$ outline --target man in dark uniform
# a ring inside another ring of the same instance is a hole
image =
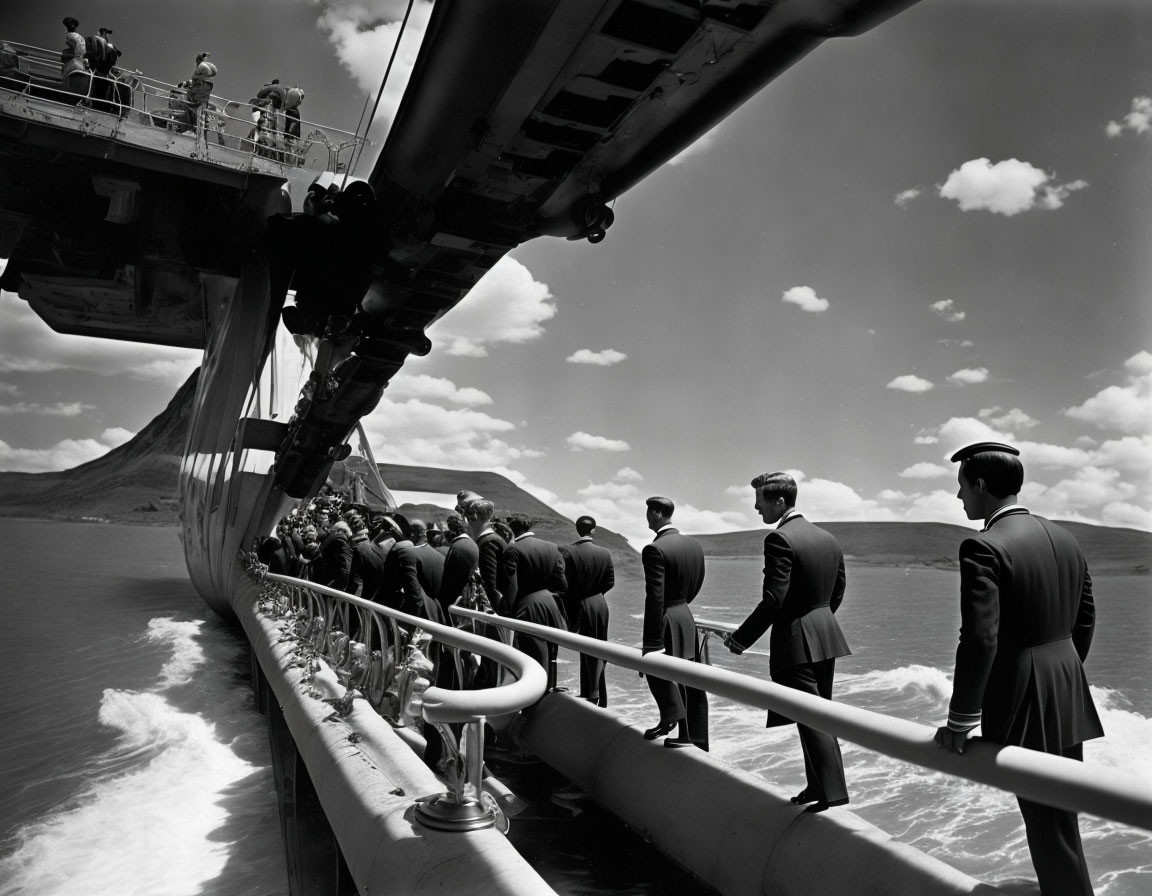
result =
[[[502,558],[506,545],[505,540],[495,531],[492,520],[495,510],[493,502],[481,497],[476,497],[469,500],[462,509],[471,534],[478,548],[478,566],[481,582],[490,605],[498,613],[511,616],[511,610],[503,608],[498,581]]]
[[[647,499],[647,525],[656,534],[653,541],[642,549],[642,560],[645,576],[645,607],[642,644],[642,654],[661,651],[669,655],[699,661],[699,651],[694,618],[688,606],[700,591],[705,577],[704,552],[697,541],[680,533],[671,523],[675,504],[666,497],[655,496]],[[694,744],[708,750],[707,715],[707,696],[705,692],[648,675],[648,685],[660,711],[659,724],[644,732],[645,739],[651,740],[668,734],[678,727],[678,737],[668,742],[676,745]]]
[[[410,522],[413,546],[418,560],[417,573],[420,585],[426,594],[435,599],[439,594],[442,582],[445,562],[445,556],[430,545],[427,539],[427,526],[423,520],[413,518]]]
[[[396,540],[384,561],[384,577],[380,588],[378,602],[391,608],[410,615],[427,618],[417,572],[418,560],[411,538],[407,521],[401,514],[393,514],[384,521],[386,526],[393,527]]]
[[[345,521],[339,520],[330,527],[327,534],[320,544],[319,555],[313,562],[313,581],[336,590],[348,592],[348,588],[352,563],[353,550],[351,544],[351,529]]]
[[[591,516],[580,516],[575,524],[579,539],[572,544],[559,548],[564,559],[567,590],[565,597],[565,607],[569,629],[582,636],[608,641],[609,610],[605,594],[614,587],[614,569],[612,555],[607,549],[594,543],[593,538],[596,522]],[[580,697],[603,707],[607,705],[607,698],[604,661],[592,656],[580,654]]]
[[[770,676],[775,683],[831,700],[836,658],[851,654],[834,614],[842,602],[846,580],[843,552],[833,536],[806,520],[795,508],[798,485],[790,474],[778,472],[760,475],[750,482],[755,492],[755,507],[766,524],[777,524],[764,540],[764,569],[761,601],[737,631],[723,641],[738,656],[770,628]],[[806,787],[791,800],[796,804],[812,803],[806,811],[817,812],[849,802],[840,748],[835,737],[804,725],[798,725],[806,772]],[[790,719],[770,711],[767,727],[794,724]]]
[[[449,533],[449,548],[446,556],[441,586],[437,598],[449,625],[454,623],[449,610],[450,606],[458,600],[470,581],[472,574],[477,568],[479,557],[478,547],[468,533],[463,519],[457,514],[452,514],[446,520]]]
[[[969,520],[984,520],[983,531],[963,541],[959,550],[961,582],[961,627],[947,724],[936,731],[935,743],[952,752],[963,753],[969,732],[979,724],[986,740],[1083,760],[1083,741],[1104,735],[1083,667],[1092,639],[1095,613],[1090,576],[1080,546],[1069,533],[1016,503],[1024,475],[1018,449],[1001,443],[981,442],[963,448],[950,458],[960,463],[958,496]],[[1076,813],[1017,798],[1042,896],[1081,896],[1094,893],[1084,858]]]
[[[515,538],[503,552],[499,585],[506,614],[518,619],[566,630],[558,596],[566,591],[563,559],[557,546],[533,535],[528,517],[517,515],[507,519]],[[516,648],[536,660],[549,674],[549,686],[554,684],[552,660],[556,654],[556,644],[516,632],[513,643]]]

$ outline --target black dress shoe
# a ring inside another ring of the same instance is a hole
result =
[[[663,722],[652,728],[648,729],[643,732],[644,739],[651,740],[665,736],[678,727],[678,721],[672,721],[670,722]]]
[[[848,804],[850,799],[846,797],[845,798],[829,801],[819,801],[806,807],[804,811],[807,813],[816,813],[825,811],[829,808]]]
[[[819,798],[811,793],[806,787],[805,789],[798,794],[790,799],[790,803],[797,805],[818,802]]]

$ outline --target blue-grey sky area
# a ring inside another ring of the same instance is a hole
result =
[[[409,362],[366,423],[378,460],[501,472],[572,517],[586,511],[637,541],[645,537],[643,497],[659,493],[677,501],[676,521],[688,532],[715,532],[756,527],[749,481],[762,471],[790,470],[800,479],[799,505],[814,520],[931,520],[965,524],[949,454],[970,441],[1001,438],[1020,446],[1027,474],[1022,501],[1049,517],[1152,530],[1152,86],[1152,3],[1097,0],[1077,2],[926,0],[863,36],[827,41],[692,147],[614,202],[616,223],[599,246],[545,238],[515,249],[462,304],[429,329],[433,353]],[[220,70],[215,92],[244,101],[270,77],[305,87],[304,118],[353,130],[378,90],[406,3],[295,0],[141,4],[109,0],[78,5],[4,4],[0,36],[49,47],[62,46],[64,14],[79,17],[83,33],[111,26],[125,65],[172,82],[190,75],[196,53],[208,49]],[[59,470],[96,457],[145,426],[199,361],[194,352],[71,339],[53,334],[12,294],[0,296],[0,469]],[[431,6],[417,1],[372,134],[386,133]]]

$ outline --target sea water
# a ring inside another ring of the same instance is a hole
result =
[[[959,626],[958,572],[919,568],[899,569],[849,564],[846,597],[837,615],[854,655],[838,661],[834,699],[873,711],[935,727],[945,722]],[[852,811],[898,839],[982,880],[1011,887],[1035,878],[1014,795],[904,763],[849,743],[841,743]],[[1107,737],[1085,743],[1085,763],[1124,770],[1152,785],[1152,677],[1152,578],[1145,576],[1099,576],[1093,581],[1098,621],[1086,668]],[[803,756],[794,726],[765,729],[763,711],[710,698],[710,740],[713,754],[778,786],[789,795],[804,788]],[[1082,814],[1080,821],[1086,856],[1098,896],[1146,896],[1152,892],[1152,833]],[[760,598],[762,561],[758,558],[708,558],[705,585],[692,607],[697,619],[739,624]],[[646,720],[656,718],[651,697],[633,673],[613,668],[608,674],[617,712]],[[733,656],[715,639],[709,652],[715,666],[768,680],[767,635],[752,648],[762,656]],[[639,644],[642,606],[637,606],[626,621],[614,615],[613,639]]]
[[[175,530],[0,520],[6,566],[0,652],[0,896],[54,896],[104,894],[237,896],[286,893],[287,886],[264,719],[253,709],[244,636],[208,612],[189,584]],[[837,700],[935,727],[945,716],[959,618],[956,573],[935,570],[853,567],[840,617],[854,655],[838,663]],[[1034,877],[1013,796],[916,768],[845,743],[843,747],[853,811],[903,841],[988,882],[1003,884]],[[1151,777],[1146,745],[1152,741],[1152,685],[1147,674],[1152,653],[1151,577],[1097,577],[1097,632],[1087,668],[1108,737],[1086,744],[1086,761]],[[714,754],[792,794],[803,786],[802,762],[794,728],[764,729],[763,712],[712,698],[711,737]],[[1152,891],[1152,835],[1082,815],[1085,849],[1099,896],[1142,896]],[[759,559],[708,559],[706,587],[693,606],[698,618],[738,623],[759,598]],[[652,724],[656,712],[645,683],[629,670],[609,668],[610,708],[641,728]],[[639,645],[643,583],[624,580],[610,596],[613,641]],[[767,679],[766,656],[735,657],[714,643],[713,661],[724,668]],[[576,662],[562,650],[561,677],[573,689]],[[574,871],[570,887],[554,880],[559,892],[593,892]],[[602,880],[597,887],[631,893]]]

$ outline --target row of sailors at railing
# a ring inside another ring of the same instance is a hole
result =
[[[959,548],[961,625],[948,719],[935,733],[940,748],[962,754],[971,731],[979,724],[987,740],[1082,760],[1083,741],[1104,735],[1082,665],[1092,641],[1095,614],[1091,580],[1080,546],[1068,532],[1017,503],[1024,472],[1016,447],[981,441],[957,451],[959,498],[969,519],[984,521],[984,530],[965,539]],[[472,492],[462,492],[449,523],[451,537],[437,583],[415,562],[412,586],[405,586],[400,562],[393,563],[392,582],[376,586],[379,602],[438,622],[475,578],[497,613],[607,639],[607,602],[603,602],[599,631],[585,606],[593,595],[601,602],[614,583],[610,554],[596,579],[582,563],[580,544],[591,544],[595,521],[585,516],[576,522],[581,541],[563,548],[533,537],[527,517],[509,517],[513,538],[508,543],[495,531],[493,504]],[[770,675],[775,683],[831,700],[836,659],[851,654],[835,615],[844,598],[847,582],[843,552],[831,533],[807,521],[796,507],[798,485],[791,475],[778,471],[753,478],[754,507],[771,530],[765,538],[763,591],[759,603],[723,644],[740,656],[771,628]],[[656,495],[646,501],[646,521],[656,537],[641,550],[646,585],[642,650],[701,660],[701,644],[689,606],[704,585],[705,565],[702,546],[673,527],[674,502]],[[1092,894],[1076,813],[1017,797],[1042,896]],[[331,538],[348,545],[320,550],[319,582],[343,589],[371,587],[362,572],[353,585],[354,557],[370,554],[374,544],[391,543],[386,556],[413,554],[417,544],[439,556],[405,519],[386,518],[376,537],[343,519],[333,524]],[[818,813],[849,801],[837,738],[806,725],[798,725],[808,784],[791,801]],[[707,747],[707,700],[704,692],[647,676],[661,719],[643,735],[650,740],[679,732],[665,744]],[[606,705],[602,663],[581,655],[581,697]],[[514,645],[549,669],[549,643],[517,633]],[[768,726],[793,724],[792,720],[770,711]]]
[[[471,492],[461,492],[456,509],[446,517],[445,529],[398,513],[371,515],[364,506],[323,502],[282,519],[275,535],[258,546],[257,557],[273,571],[302,578],[364,598],[411,615],[450,625],[449,606],[459,604],[607,640],[609,616],[606,594],[615,585],[611,552],[594,543],[595,519],[584,515],[576,521],[576,541],[560,546],[534,535],[531,518],[517,513],[504,520],[496,519],[494,503]],[[587,655],[581,659],[580,696],[602,706],[608,705],[603,662]],[[534,658],[547,670],[555,658],[555,647],[540,639],[517,634],[513,645]]]

